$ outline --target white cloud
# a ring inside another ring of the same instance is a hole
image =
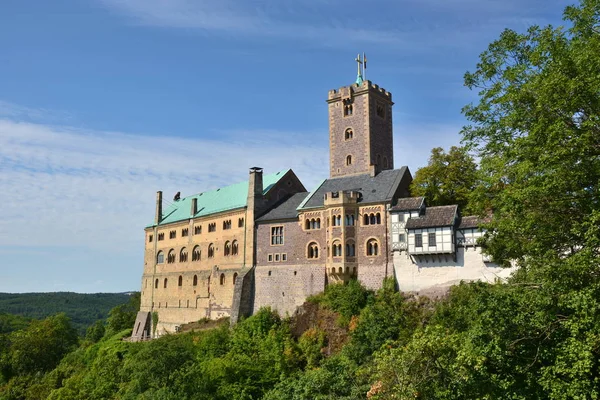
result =
[[[167,197],[179,190],[186,195],[241,181],[247,178],[248,167],[259,165],[268,173],[292,167],[308,188],[327,173],[327,148],[314,146],[309,140],[310,134],[294,132],[241,132],[227,133],[215,140],[141,136],[122,133],[86,131],[67,127],[57,127],[0,119],[0,202],[3,206],[3,217],[0,221],[0,242],[5,246],[82,246],[94,248],[110,248],[114,251],[126,253],[139,244],[143,227],[152,221],[156,190],[164,190]]]

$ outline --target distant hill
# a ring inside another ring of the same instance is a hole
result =
[[[42,319],[58,313],[63,312],[70,318],[73,325],[80,334],[84,334],[86,329],[97,320],[107,318],[109,311],[114,307],[128,302],[130,297],[131,293],[107,293],[83,294],[68,292],[56,292],[52,293],[26,293],[20,294],[0,293],[0,314],[4,313],[22,316],[27,318]]]

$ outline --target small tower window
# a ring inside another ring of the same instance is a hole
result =
[[[353,132],[352,128],[348,128],[349,129],[346,129],[344,137],[346,141],[347,140],[353,139]]]
[[[352,165],[352,156],[350,155],[349,154],[346,158],[346,165],[348,166]]]
[[[353,114],[353,105],[351,104],[345,104],[344,107],[344,116],[352,116]]]
[[[386,119],[385,118],[385,107],[383,104],[379,103],[377,103],[376,108],[376,113],[378,117]]]
[[[225,283],[225,276],[226,275],[222,274],[220,276],[220,285],[224,285]]]
[[[378,254],[378,243],[376,239],[370,239],[367,243],[367,256],[377,256]]]

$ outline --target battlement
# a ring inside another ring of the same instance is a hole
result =
[[[380,95],[392,101],[392,94],[383,88],[376,84],[375,84],[368,80],[366,80],[360,85],[354,84],[336,89],[329,90],[328,95],[328,100],[329,102],[338,100],[356,95],[362,94],[369,91],[378,93]]]
[[[360,192],[354,191],[340,191],[336,192],[328,192],[324,194],[324,206],[341,205],[355,204],[360,200],[361,196]]]

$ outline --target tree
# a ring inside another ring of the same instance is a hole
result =
[[[428,205],[434,206],[458,204],[461,209],[469,213],[469,199],[478,182],[477,165],[465,147],[452,146],[447,154],[441,147],[432,149],[428,165],[417,170],[415,177],[411,185],[411,195],[416,196],[421,196],[425,197]]]
[[[109,312],[109,316],[107,320],[107,334],[112,335],[125,329],[133,328],[137,314],[140,307],[140,292],[135,292],[130,297],[129,302],[115,307]]]

